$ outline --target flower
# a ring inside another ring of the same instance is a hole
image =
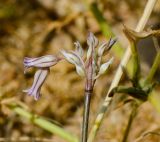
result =
[[[85,60],[83,49],[81,45],[78,41],[74,43],[76,48],[75,51],[71,51],[61,50],[61,53],[66,60],[72,64],[75,65],[77,73],[81,76],[86,78],[86,90],[92,90],[95,82],[98,77],[106,72],[106,71],[112,63],[113,62],[113,58],[112,58],[108,61],[105,63],[101,63],[102,61],[102,56],[108,52],[114,44],[115,44],[116,40],[111,38],[108,43],[105,42],[101,44],[99,44],[99,40],[95,37],[93,33],[89,32],[87,40],[88,49],[87,54]],[[28,89],[24,90],[28,95],[33,96],[35,100],[38,100],[40,96],[40,92],[41,88],[49,73],[50,67],[55,65],[63,58],[58,56],[52,55],[47,55],[41,57],[35,58],[31,58],[25,57],[24,60],[25,73],[28,68],[34,67],[38,68],[38,69],[35,74],[34,79],[32,86]]]
[[[85,76],[85,68],[84,70],[85,67],[83,61],[80,56],[78,52],[76,51],[72,51],[70,52],[63,50],[61,52],[63,56],[64,56],[66,60],[72,64],[74,64],[76,66],[76,70],[79,75],[81,76]]]
[[[24,62],[25,72],[27,68],[34,67],[38,68],[38,69],[35,74],[33,83],[31,88],[24,90],[22,91],[25,92],[29,95],[34,97],[35,100],[38,100],[40,96],[40,91],[43,84],[46,79],[48,74],[49,74],[49,69],[50,67],[55,65],[62,59],[57,56],[51,55],[45,55],[47,56],[43,56],[38,58],[30,58],[26,57],[24,58]]]
[[[34,99],[37,100],[39,99],[40,95],[41,86],[42,86],[49,72],[49,68],[45,68],[43,69],[39,69],[38,72],[37,70],[35,74],[33,83],[31,88],[24,90],[22,91],[24,92],[31,96],[34,96]]]
[[[108,52],[115,43],[117,40],[118,39],[114,38],[112,39],[111,37],[108,43],[104,42],[101,44],[98,50],[98,55],[99,57]]]
[[[85,60],[83,59],[84,53],[83,49],[79,42],[78,41],[76,42],[75,43],[76,50],[74,51],[69,51],[61,50],[61,52],[65,59],[72,64],[75,65],[78,75],[82,76],[86,78],[86,90],[88,90],[92,89],[96,79],[101,75],[105,73],[108,68],[113,61],[113,58],[112,58],[108,61],[105,63],[101,63],[102,61],[102,56],[108,52],[115,43],[117,39],[114,38],[114,39],[111,38],[108,43],[105,42],[99,45],[99,41],[98,40],[94,35],[94,34],[90,32],[88,35],[87,41],[88,47],[87,55]],[[97,48],[99,49],[96,49]]]
[[[28,68],[31,67],[36,67],[41,68],[50,67],[56,64],[58,64],[56,63],[60,60],[57,56],[51,55],[45,55],[47,56],[43,56],[38,58],[31,58],[25,57],[24,60],[24,66]]]

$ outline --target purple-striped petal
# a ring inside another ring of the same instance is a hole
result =
[[[29,95],[32,96],[34,96],[34,99],[37,100],[39,99],[40,95],[40,91],[43,84],[49,72],[49,68],[45,68],[43,69],[39,69],[35,74],[33,83],[31,87],[31,88],[24,90],[22,91],[25,92]]]
[[[43,68],[50,67],[56,64],[57,64],[60,59],[56,56],[52,55],[45,55],[47,56],[43,56],[38,58],[31,58],[25,57],[24,60],[24,66],[29,68],[30,67],[34,67]]]

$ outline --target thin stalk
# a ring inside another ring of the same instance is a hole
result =
[[[160,48],[158,42],[158,41],[154,36],[153,38],[154,44],[157,51],[158,52],[156,56],[153,64],[147,77],[143,85],[145,86],[146,85],[151,82],[160,64]],[[160,114],[160,110],[159,97],[159,93],[154,90],[153,90],[149,96],[148,98],[151,103],[156,109]]]
[[[130,115],[127,125],[125,132],[123,136],[122,142],[127,142],[127,141],[129,134],[132,124],[133,121],[137,113],[137,110],[139,105],[138,104],[134,104],[133,108],[132,109],[132,113],[131,111]]]
[[[103,103],[102,104],[100,108],[100,110],[97,116],[93,126],[90,133],[88,140],[88,142],[93,142],[94,139],[101,124],[104,117],[105,112],[108,110],[108,107],[112,99],[112,96],[109,96],[110,93],[113,88],[117,86],[120,80],[123,73],[122,66],[125,67],[126,67],[127,64],[130,58],[131,54],[130,48],[127,48],[125,53],[118,68],[114,78],[112,82],[108,92]],[[158,0],[148,0],[148,1],[145,7],[143,14],[140,19],[136,28],[136,31],[139,32],[143,30],[148,20],[155,5],[157,1]]]
[[[153,77],[154,76],[156,72],[158,67],[159,67],[160,63],[160,52],[158,52],[156,56],[155,60],[150,70],[149,74],[146,79],[146,83],[148,83],[152,81]]]
[[[153,64],[147,77],[145,81],[145,84],[147,84],[152,81],[153,78],[160,64],[160,50],[157,39],[153,37],[154,44],[156,49],[157,49],[157,53],[158,52],[156,56]]]
[[[66,131],[62,128],[42,118],[27,111],[20,107],[16,106],[10,108],[13,110],[13,111],[21,116],[22,116],[27,119],[31,122],[37,125],[47,131],[51,133],[59,136],[65,140],[69,142],[78,142],[78,138]]]
[[[83,116],[82,131],[82,137],[81,142],[87,142],[88,132],[89,117],[90,105],[91,98],[92,94],[93,91],[91,90],[87,91],[86,89],[85,93],[84,108]]]
[[[140,64],[138,54],[138,52],[135,43],[136,45],[135,41],[131,40],[130,43],[132,53],[133,61],[133,80],[135,84],[134,83],[135,86],[138,85],[138,81],[140,74]]]

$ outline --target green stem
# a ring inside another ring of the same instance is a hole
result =
[[[160,52],[159,50],[156,56],[153,64],[147,77],[145,81],[145,84],[147,84],[151,82],[160,64]]]
[[[12,109],[12,110],[21,116],[25,117],[27,119],[31,122],[37,125],[47,131],[57,135],[69,142],[78,142],[78,141],[77,137],[76,137],[71,134],[67,132],[62,128],[61,128],[58,126],[42,118],[27,111],[20,107],[16,106],[10,108]]]
[[[123,136],[122,142],[127,142],[127,141],[131,127],[133,121],[137,113],[137,110],[139,105],[134,103],[133,105],[134,105],[131,113],[129,118],[127,126],[125,132]]]
[[[82,137],[81,142],[87,142],[88,132],[89,117],[90,105],[91,98],[92,94],[92,90],[88,91],[85,91],[85,99],[84,103],[85,101],[84,106],[83,120],[82,127]]]
[[[140,73],[140,64],[139,60],[138,53],[135,43],[135,41],[132,41],[130,42],[131,46],[130,44],[133,59],[133,80],[135,84],[133,85],[137,85],[136,82],[137,84],[139,79]]]

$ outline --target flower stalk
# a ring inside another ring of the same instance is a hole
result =
[[[90,105],[92,93],[93,93],[93,90],[85,90],[84,106],[83,118],[82,129],[82,137],[81,142],[87,142],[88,132],[89,118]]]

